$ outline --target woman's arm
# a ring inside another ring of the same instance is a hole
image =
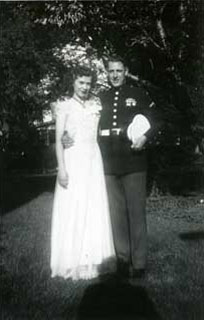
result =
[[[66,116],[65,112],[59,112],[56,117],[56,152],[58,167],[58,181],[61,186],[65,188],[67,188],[68,184],[68,174],[66,170],[64,159],[64,149],[61,140],[62,136],[64,132],[65,124],[66,120]]]

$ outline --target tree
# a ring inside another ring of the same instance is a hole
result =
[[[27,138],[27,132],[36,120],[42,120],[42,110],[50,107],[50,103],[66,93],[67,85],[70,81],[69,72],[73,64],[73,56],[70,50],[67,60],[63,59],[63,49],[68,44],[77,48],[84,47],[84,57],[92,61],[99,59],[105,59],[107,55],[116,52],[123,56],[128,62],[130,73],[134,74],[138,85],[145,86],[160,107],[168,129],[164,135],[164,139],[170,143],[179,143],[178,138],[188,144],[188,139],[192,134],[192,127],[195,139],[200,140],[203,131],[199,129],[204,121],[202,103],[204,96],[203,88],[202,63],[203,34],[202,29],[203,9],[202,0],[182,0],[172,1],[168,0],[126,1],[113,0],[109,1],[70,1],[1,2],[2,17],[1,22],[1,73],[4,80],[1,84],[2,121],[7,121],[14,132],[18,126]],[[76,61],[81,55],[76,55]],[[97,68],[96,64],[92,65]]]

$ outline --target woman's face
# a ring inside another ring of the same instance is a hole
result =
[[[82,77],[78,77],[75,79],[73,87],[74,87],[74,95],[83,100],[87,99],[91,88],[92,78],[91,76],[80,76]]]

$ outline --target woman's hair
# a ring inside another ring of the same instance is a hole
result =
[[[79,77],[85,76],[90,77],[92,77],[93,73],[92,69],[89,68],[89,67],[81,65],[76,66],[73,70],[73,76],[74,80]]]
[[[79,65],[75,67],[73,71],[73,84],[75,80],[79,77],[84,77],[82,76],[91,77],[92,81],[91,82],[91,86],[93,87],[96,81],[96,73],[90,68],[86,66],[80,65]]]
[[[72,75],[72,77],[69,88],[69,95],[72,96],[74,92],[73,87],[74,82],[77,78],[85,76],[86,77],[91,77],[91,87],[92,89],[95,85],[97,79],[96,74],[96,72],[92,69],[86,66],[81,65],[77,65],[73,70]]]

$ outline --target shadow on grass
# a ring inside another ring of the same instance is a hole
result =
[[[44,192],[53,192],[55,186],[56,176],[54,175],[52,176],[27,176],[7,177],[4,179],[3,186],[2,199],[3,205],[1,214],[3,215],[14,209],[15,209],[24,204],[30,201],[36,197],[40,194]]]
[[[8,272],[5,269],[1,276],[1,310],[2,320],[23,320],[21,319],[30,320],[54,320],[58,319],[62,320],[71,319],[74,312],[76,301],[72,299],[71,292],[73,290],[73,286],[71,286],[66,283],[59,280],[52,282],[46,269],[44,273],[39,274],[40,278],[40,282],[36,277],[35,273],[30,272],[26,278],[24,274],[20,275],[12,275]]]
[[[200,230],[198,231],[192,231],[181,233],[180,232],[179,237],[183,240],[203,240],[204,238],[204,231]]]
[[[142,287],[131,286],[130,284],[117,282],[111,283],[106,282],[102,283],[96,284],[87,288],[84,295],[80,305],[76,316],[76,320],[118,320],[131,320],[135,319],[140,320],[161,320],[160,316],[158,315],[152,302],[148,296],[144,288]]]

